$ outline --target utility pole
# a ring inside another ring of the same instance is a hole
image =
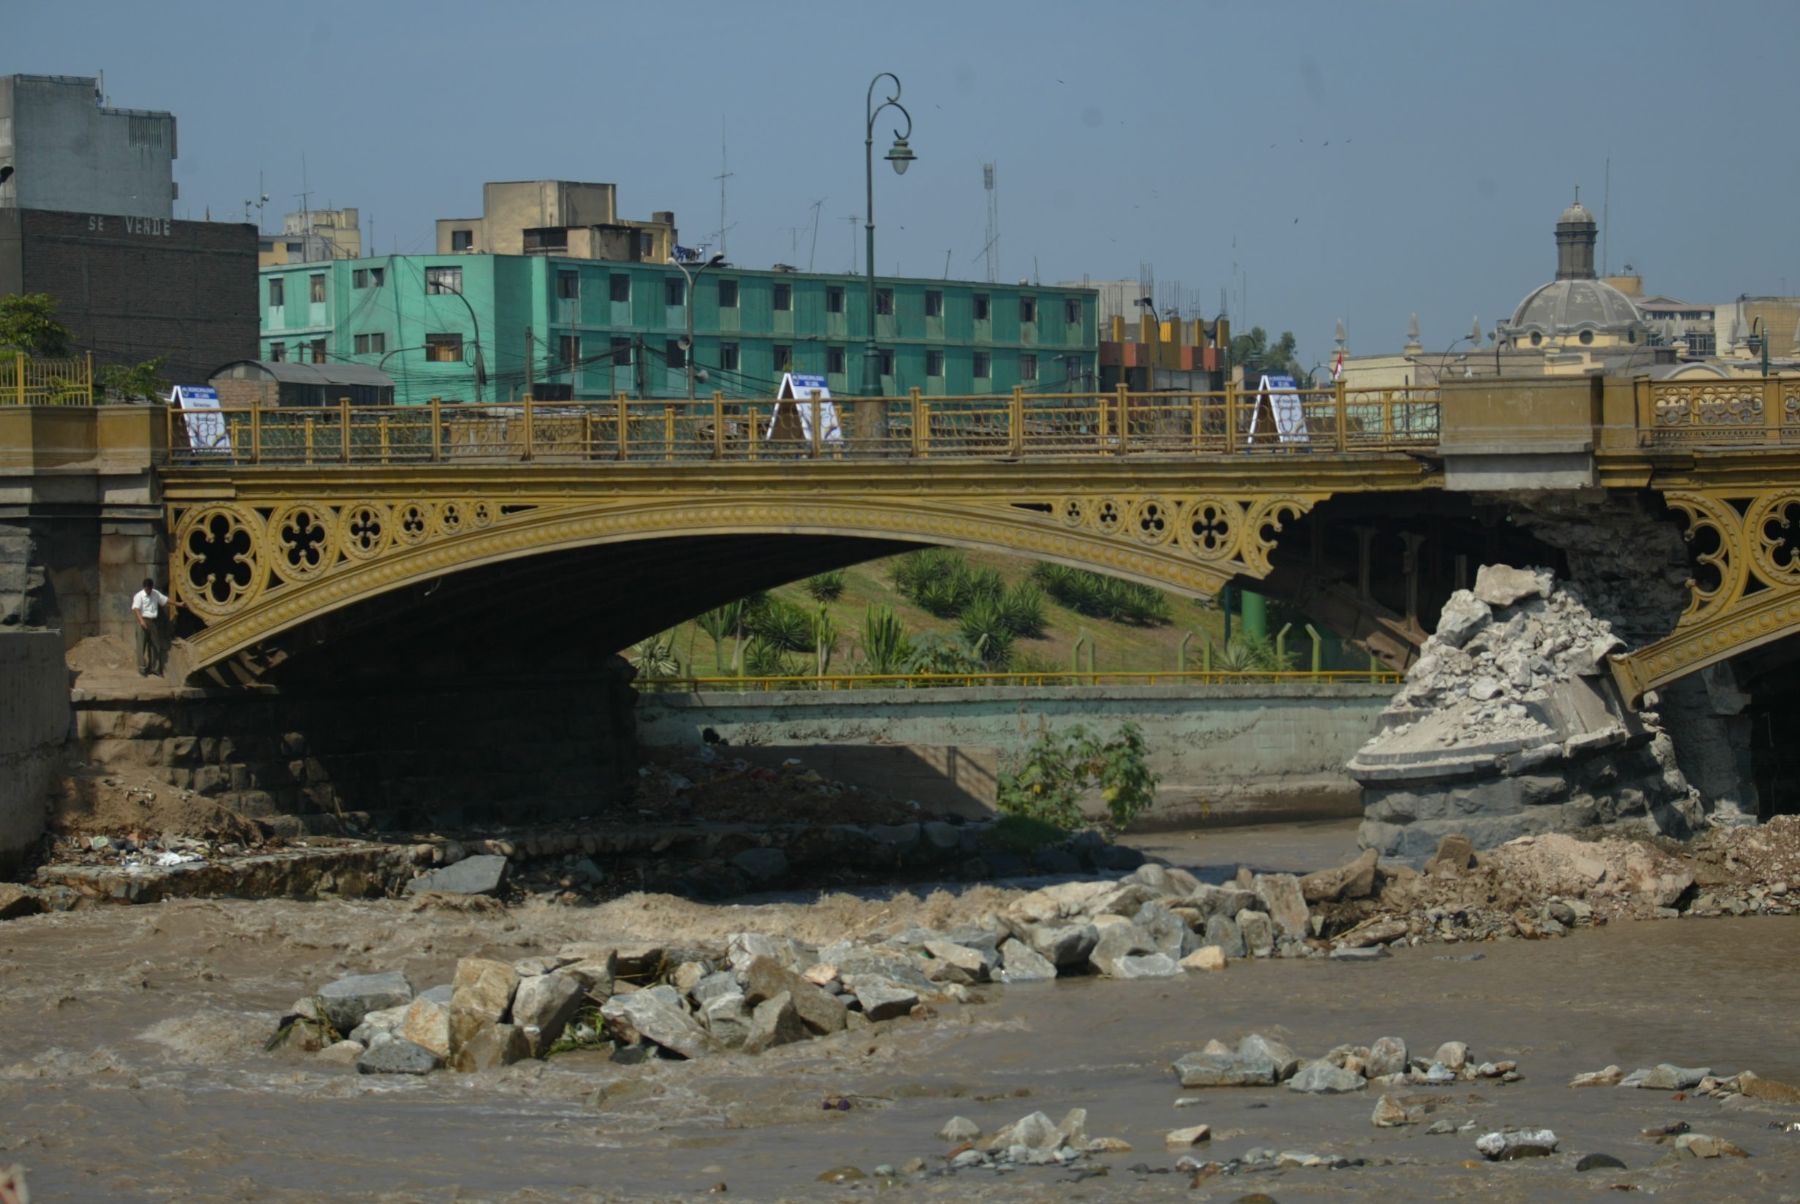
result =
[[[534,342],[532,328],[528,325],[524,330],[525,348],[525,357],[524,361],[525,371],[526,395],[531,396],[534,392],[535,385],[533,360],[534,352]]]

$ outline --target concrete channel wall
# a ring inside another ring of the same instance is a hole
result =
[[[0,877],[23,858],[43,834],[49,807],[49,793],[60,772],[64,747],[70,728],[69,676],[64,661],[63,634],[56,630],[0,631]]]
[[[1167,826],[1360,815],[1360,791],[1343,766],[1375,730],[1377,718],[1396,687],[1391,685],[1282,683],[1265,685],[926,689],[675,694],[645,692],[638,702],[638,738],[648,749],[694,750],[703,744],[709,728],[733,753],[762,764],[794,755],[826,777],[931,803],[978,811],[992,805],[996,772],[1024,752],[1044,724],[1057,729],[1080,722],[1108,737],[1128,720],[1142,728],[1160,784],[1157,811],[1142,822]]]

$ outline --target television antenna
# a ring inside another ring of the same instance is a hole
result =
[[[721,119],[721,172],[714,178],[718,180],[720,187],[720,225],[718,236],[721,257],[726,256],[726,246],[725,235],[733,225],[727,223],[726,181],[735,174],[728,169],[725,120]]]
[[[1000,266],[999,249],[1000,237],[999,214],[996,181],[996,161],[987,161],[982,164],[983,186],[986,194],[987,220],[985,245],[982,252],[986,260],[986,277],[989,284],[997,281]]]
[[[811,244],[809,251],[808,272],[813,272],[821,208],[827,198],[820,198],[812,203]]]

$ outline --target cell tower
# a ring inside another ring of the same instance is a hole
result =
[[[982,164],[983,182],[987,205],[987,221],[985,255],[986,278],[989,283],[997,282],[1000,265],[999,243],[1000,237],[999,212],[996,185],[996,164],[990,161]]]

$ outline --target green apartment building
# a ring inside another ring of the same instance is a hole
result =
[[[259,273],[262,358],[381,366],[394,380],[399,405],[443,400],[505,400],[526,394],[581,398],[686,396],[687,279],[676,265],[545,256],[452,254],[377,257],[267,266]],[[877,277],[876,313],[884,395],[946,395],[1093,390],[1097,376],[1096,293],[1093,289]],[[784,370],[827,377],[833,392],[853,396],[860,386],[868,299],[865,277],[722,267],[701,272],[693,287],[694,352],[699,396],[771,397]]]

